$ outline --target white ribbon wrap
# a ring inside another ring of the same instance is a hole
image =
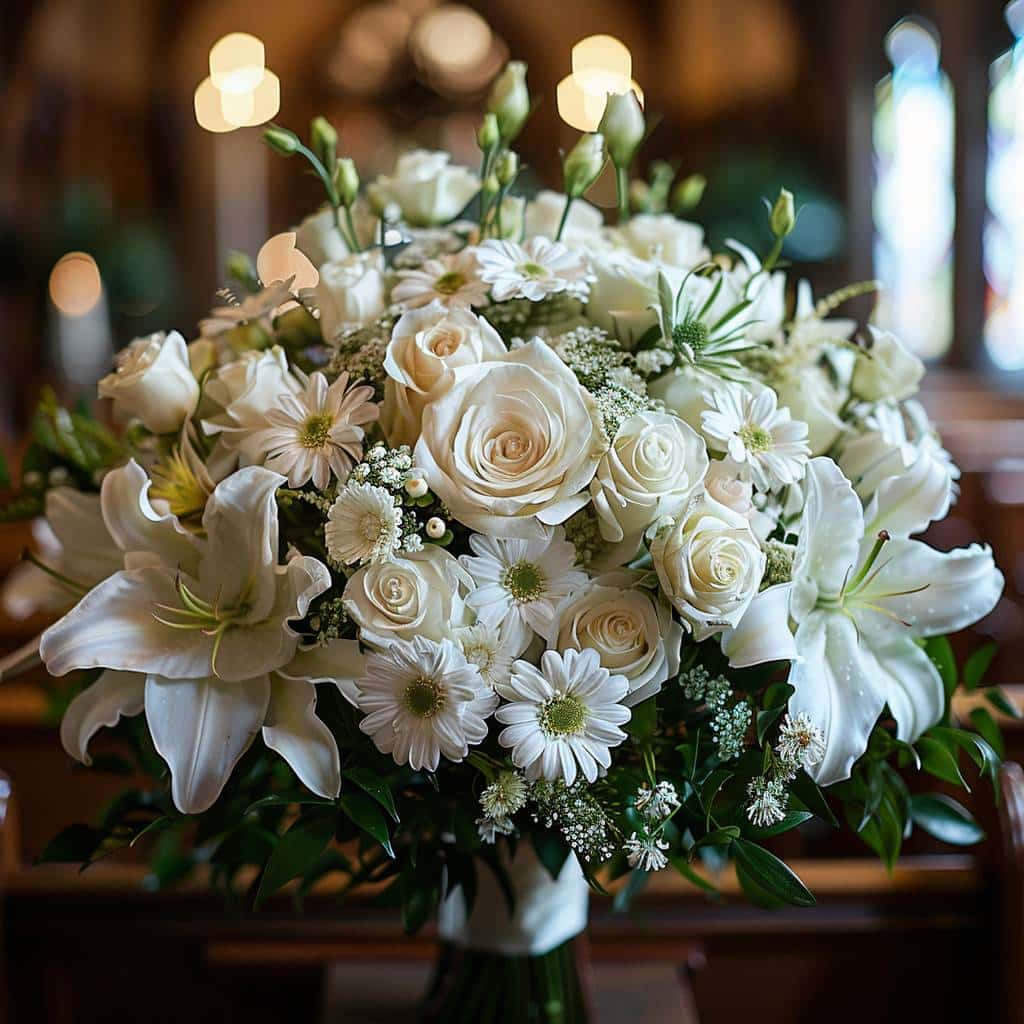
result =
[[[467,916],[462,887],[450,892],[440,905],[438,913],[438,932],[443,940],[466,948],[505,955],[543,955],[583,931],[587,923],[589,888],[574,853],[568,856],[557,879],[553,878],[537,857],[530,842],[521,841],[511,862],[504,860],[516,895],[514,911],[510,916],[505,896],[492,871],[484,864],[477,865],[477,893],[471,913]]]

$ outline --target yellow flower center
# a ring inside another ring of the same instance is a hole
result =
[[[303,423],[298,442],[304,447],[310,449],[318,449],[323,447],[327,444],[333,424],[333,419],[328,413],[317,413],[309,416]]]
[[[466,283],[466,279],[464,275],[456,271],[450,271],[443,274],[435,280],[433,287],[436,294],[450,296],[457,293]]]
[[[577,735],[582,732],[587,713],[586,707],[580,699],[571,694],[556,697],[541,705],[538,717],[541,729],[548,736],[566,736]]]
[[[444,689],[436,680],[422,677],[408,684],[402,696],[403,706],[412,714],[421,718],[430,718],[445,708],[446,700],[446,694]]]
[[[502,584],[515,600],[520,602],[534,600],[544,592],[546,581],[544,575],[536,565],[525,561],[521,561],[511,565],[505,569],[501,580]]]
[[[772,437],[769,431],[761,426],[753,424],[745,424],[737,433],[748,452],[759,453],[769,450],[772,445]]]

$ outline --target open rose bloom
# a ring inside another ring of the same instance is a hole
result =
[[[54,486],[26,478],[25,507],[49,519],[47,548],[8,585],[5,602],[24,611],[35,593],[62,613],[34,645],[50,673],[75,679],[60,735],[69,754],[88,765],[103,731],[159,776],[152,792],[83,840],[83,861],[152,826],[203,838],[194,853],[229,881],[242,862],[264,867],[259,900],[296,875],[308,886],[328,871],[390,885],[414,925],[440,908],[449,936],[469,934],[481,861],[525,878],[519,938],[495,936],[494,949],[544,956],[581,928],[580,888],[634,871],[698,871],[703,854],[734,859],[751,899],[807,905],[813,897],[761,846],[768,836],[834,812],[891,862],[910,827],[951,835],[930,805],[972,834],[970,813],[948,796],[911,812],[901,773],[961,758],[995,771],[991,717],[975,716],[980,735],[948,717],[957,673],[946,635],[982,621],[1000,601],[1003,580],[987,546],[936,552],[919,536],[956,501],[958,472],[914,397],[924,366],[894,335],[839,318],[775,264],[787,231],[785,192],[771,214],[776,250],[711,252],[702,230],[664,207],[622,208],[614,226],[577,194],[519,195],[510,144],[527,113],[524,67],[512,64],[495,88],[481,133],[485,179],[441,153],[412,152],[364,191],[335,175],[326,206],[298,226],[297,242],[319,271],[318,285],[296,294],[291,281],[258,281],[237,305],[218,308],[190,344],[175,331],[131,342],[98,387],[124,432],[75,415],[60,423],[90,444],[38,450]],[[601,158],[629,153],[636,115],[618,116],[580,152]],[[305,151],[316,168],[336,158],[317,130]],[[980,647],[969,676],[997,704],[981,676],[992,652]],[[544,863],[539,876],[510,858],[512,843]],[[303,853],[281,867],[279,852],[298,829]],[[294,155],[297,137],[273,128],[271,146]]]

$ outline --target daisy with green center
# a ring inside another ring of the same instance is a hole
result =
[[[392,293],[392,301],[409,309],[416,309],[436,301],[450,309],[465,309],[486,304],[488,287],[479,277],[479,269],[471,251],[429,259],[417,268],[397,271],[399,280]]]
[[[584,255],[560,243],[538,236],[528,240],[522,245],[498,239],[488,239],[474,250],[480,269],[480,277],[489,284],[493,299],[498,302],[514,298],[525,298],[536,303],[549,295],[563,292],[576,298],[585,299],[589,293],[589,285],[594,279]]]
[[[303,389],[297,394],[281,394],[278,399],[278,407],[267,412],[266,419],[269,425],[253,438],[254,445],[264,458],[266,467],[286,475],[291,488],[301,487],[311,480],[318,490],[326,489],[333,475],[344,481],[352,467],[362,456],[363,425],[379,418],[379,406],[371,402],[374,388],[364,385],[348,388],[349,376],[345,371],[329,386],[323,373],[315,372],[308,379]]]
[[[339,492],[329,511],[324,529],[325,541],[330,561],[337,566],[388,560],[398,548],[402,540],[403,511],[392,493],[382,487],[350,480]]]
[[[485,683],[479,672],[449,639],[436,642],[417,636],[411,641],[394,640],[384,652],[369,655],[363,679],[358,680],[358,707],[367,714],[359,725],[382,753],[391,754],[398,765],[407,764],[416,771],[436,771],[442,754],[448,761],[459,762],[467,755],[470,745],[479,744],[487,734],[487,721],[499,698]]]
[[[752,483],[759,491],[768,492],[796,482],[803,478],[810,453],[807,424],[791,418],[789,408],[778,408],[776,393],[768,387],[756,394],[738,386],[728,386],[704,394],[708,408],[702,413],[701,428],[710,449],[725,453],[748,474]]]
[[[570,787],[579,773],[590,783],[596,781],[600,770],[609,768],[611,761],[610,749],[622,743],[627,737],[620,727],[630,719],[630,710],[620,703],[628,690],[628,681],[602,667],[596,651],[545,651],[539,670],[524,660],[515,662],[508,689],[513,699],[498,709],[494,717],[506,726],[499,736],[499,744],[510,749],[513,765],[524,770],[527,780],[563,781]]]
[[[555,626],[555,608],[562,600],[587,582],[587,574],[576,567],[576,550],[566,539],[562,527],[546,528],[542,536],[536,540],[500,539],[478,534],[470,536],[468,543],[474,555],[461,555],[460,562],[476,583],[476,588],[467,596],[467,603],[481,623],[495,628],[503,626],[512,656],[517,657],[527,648],[535,633],[547,638]]]

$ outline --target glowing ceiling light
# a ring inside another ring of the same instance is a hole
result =
[[[80,317],[86,315],[97,305],[102,295],[102,282],[97,265],[92,256],[84,252],[68,252],[54,265],[49,278],[49,295],[55,307],[68,317]]]
[[[222,110],[221,95],[210,78],[205,78],[195,90],[194,99],[194,109],[197,122],[203,129],[215,133],[225,133],[234,130],[237,126],[225,120]]]
[[[234,94],[251,93],[260,83],[265,73],[265,49],[262,41],[247,33],[235,32],[223,37],[211,48],[209,56],[210,73],[213,83],[220,92]]]
[[[581,40],[572,48],[572,72],[578,83],[585,91],[596,94],[621,93],[625,91],[624,83],[629,83],[632,77],[632,59],[630,51],[621,41],[609,35],[594,35]]]
[[[239,127],[245,124],[252,118],[255,108],[253,91],[237,93],[219,91],[221,113],[224,120],[232,126]]]
[[[296,237],[295,232],[283,232],[268,239],[259,250],[256,262],[257,272],[261,281],[266,285],[293,277],[292,291],[316,287],[319,277],[317,269],[305,255],[295,247]]]
[[[486,20],[471,8],[458,4],[444,4],[419,19],[413,31],[412,45],[417,62],[429,69],[437,70],[450,74],[472,71],[488,57],[492,44],[492,32]]]
[[[562,80],[557,87],[556,96],[558,112],[562,119],[572,127],[584,132],[595,132],[598,128],[606,105],[608,92],[620,94],[632,89],[641,107],[644,107],[644,93],[636,82],[629,79],[620,80],[614,83],[616,87],[607,91],[594,92],[584,88],[575,74],[571,74]]]
[[[220,93],[221,111],[225,120],[235,127],[251,127],[265,124],[276,116],[280,108],[280,79],[271,70],[265,70],[263,79],[254,91],[239,95]]]

